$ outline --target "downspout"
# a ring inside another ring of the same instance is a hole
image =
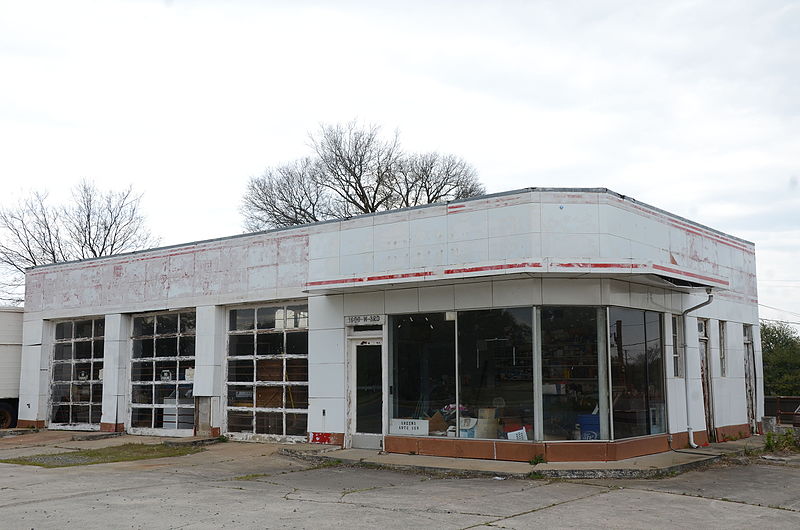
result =
[[[705,289],[709,299],[699,304],[691,307],[681,313],[682,322],[684,327],[683,334],[683,370],[685,389],[685,400],[688,440],[690,447],[697,448],[698,446],[694,441],[690,418],[690,403],[689,396],[688,365],[687,344],[688,330],[688,323],[686,318],[687,314],[691,312],[706,306],[712,303],[713,299],[712,289],[709,287]]]

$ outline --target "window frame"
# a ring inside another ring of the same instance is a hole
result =
[[[48,424],[63,429],[80,428],[99,429],[102,418],[103,384],[103,371],[105,364],[105,317],[100,315],[53,321],[53,341],[50,350],[49,402],[48,413]],[[74,399],[75,395],[73,388],[77,384],[89,386],[88,401]],[[54,411],[56,407],[67,406],[69,422],[54,422]],[[91,334],[87,337],[76,337],[76,324],[91,321]],[[73,407],[87,407],[87,422],[73,421]],[[79,358],[75,356],[76,344],[90,344],[89,357]],[[56,349],[61,345],[70,345],[70,359],[56,359]],[[76,365],[89,364],[89,375],[87,379],[76,379]],[[69,365],[70,377],[56,382],[56,368]],[[67,385],[67,399],[55,400],[55,385]],[[70,336],[58,338],[58,327],[70,323]],[[97,357],[96,343],[102,344],[102,355]],[[95,390],[99,387],[99,399],[95,399]],[[98,325],[102,323],[102,334],[98,334]],[[102,368],[95,368],[98,364]]]
[[[245,439],[249,438],[282,439],[297,441],[306,439],[308,431],[308,402],[309,398],[308,367],[308,303],[302,300],[277,303],[264,303],[230,307],[226,310],[226,334],[224,380],[224,431],[229,437]],[[252,381],[230,381],[231,361],[252,361],[253,376]],[[281,407],[258,407],[258,388],[281,388]],[[257,433],[259,414],[281,414],[281,433]],[[258,354],[258,336],[282,334],[281,353]],[[258,379],[258,361],[281,361],[281,380]],[[284,324],[279,326],[276,319],[272,328],[258,328],[258,309],[283,309],[282,320]],[[253,336],[253,353],[246,355],[230,355],[231,337]],[[230,406],[231,388],[252,389],[251,406]],[[251,427],[250,431],[230,430],[230,412],[251,414]],[[248,329],[231,329],[235,311],[246,311],[253,310],[253,320],[252,327]],[[306,334],[305,353],[287,353],[288,337],[293,334]],[[306,380],[294,380],[290,378],[289,363],[293,360],[306,360]],[[288,407],[287,402],[291,388],[305,388],[305,407]],[[290,415],[296,416],[301,415],[306,416],[305,429],[302,434],[287,434]],[[288,309],[301,308],[305,314],[289,316]],[[296,325],[288,326],[290,317]]]
[[[196,369],[196,308],[183,308],[174,310],[139,313],[131,315],[129,368],[128,387],[129,392],[128,407],[128,425],[132,433],[165,432],[174,432],[186,433],[194,431],[195,402],[193,398],[194,384],[194,375],[189,379],[180,377],[182,363],[190,363],[193,374]],[[180,397],[176,397],[176,404],[155,403],[158,389],[174,387],[177,394],[183,386],[184,390],[191,385],[192,398],[187,397],[182,399],[192,399],[191,405],[180,403]],[[157,377],[157,363],[176,363],[176,376],[168,381]],[[175,355],[161,356],[157,355],[156,343],[160,339],[172,339],[175,339]],[[176,315],[176,331],[158,333],[158,316]],[[163,427],[165,413],[162,412],[161,428],[156,426],[157,410],[163,411],[167,409],[175,409],[175,428]],[[143,381],[134,379],[134,366],[148,363],[152,363],[152,379]],[[142,403],[134,402],[134,390],[135,386],[149,386],[152,392],[150,403]],[[152,340],[153,351],[151,356],[134,357],[136,341]],[[136,334],[135,319],[153,317],[152,333]],[[134,409],[150,411],[150,426],[134,425]],[[182,339],[190,339],[194,342],[192,355],[181,355],[181,347]],[[183,328],[181,315],[193,315],[194,327],[188,331]],[[181,427],[182,419],[189,416],[191,410],[192,427]]]

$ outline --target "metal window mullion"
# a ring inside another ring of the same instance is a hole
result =
[[[461,417],[460,408],[460,377],[459,364],[458,331],[458,311],[455,311],[456,317],[454,323],[454,344],[455,382],[455,392],[456,416],[455,437],[460,439],[460,415]]]
[[[541,307],[534,305],[533,312],[533,375],[534,432],[533,439],[539,441],[544,440],[543,427],[543,396],[542,373],[542,354],[541,331]]]
[[[611,361],[611,347],[610,332],[611,328],[610,313],[610,309],[607,305],[606,310],[606,332],[607,336],[606,345],[606,355],[608,366],[608,376],[606,382],[608,392],[609,424],[609,432],[611,441],[615,439],[614,424],[613,395],[613,377]],[[620,340],[619,336],[616,340]]]

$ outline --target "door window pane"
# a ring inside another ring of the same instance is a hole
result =
[[[356,352],[356,432],[381,434],[382,430],[382,367],[381,357],[382,347],[378,345],[357,345]],[[286,387],[288,392],[297,387]]]

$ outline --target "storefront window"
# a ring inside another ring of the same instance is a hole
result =
[[[600,374],[606,374],[603,365],[606,361],[605,344],[598,357],[599,342],[605,332],[604,318],[605,310],[592,307],[542,307],[541,312],[543,432],[545,440],[590,440],[608,437],[607,414],[601,414],[601,409],[606,409],[601,401],[601,386],[606,384],[604,376],[600,381]]]
[[[454,435],[456,422],[455,334],[454,320],[448,320],[446,313],[429,313],[425,314],[398,315],[391,318],[391,337],[393,357],[392,396],[392,419],[389,430],[391,434],[411,434],[423,436],[441,436]]]
[[[662,328],[660,313],[624,308],[610,308],[610,340],[614,430],[615,439],[661,433],[665,432],[666,424],[664,382],[664,366],[662,348]]]
[[[533,439],[534,406],[532,329],[533,315],[531,307],[458,312],[458,345],[461,416],[459,437],[467,438],[527,440]]]

